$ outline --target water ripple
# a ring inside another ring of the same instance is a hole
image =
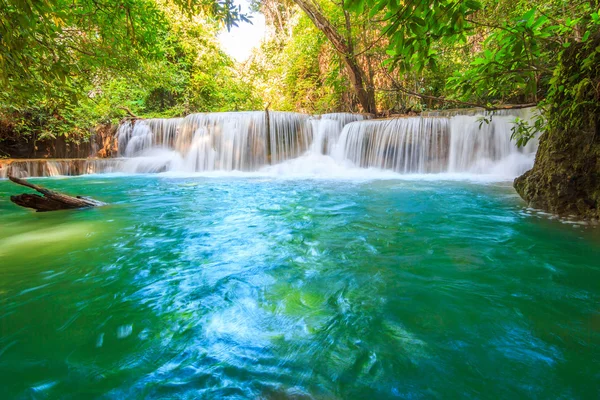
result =
[[[112,177],[100,185],[91,177],[49,181],[59,190],[83,192],[113,204],[98,210],[51,215],[31,214],[0,202],[4,225],[0,233],[0,386],[5,398],[39,397],[176,398],[486,398],[492,393],[502,398],[592,397],[598,392],[597,366],[600,362],[599,270],[600,238],[591,226],[579,229],[526,212],[510,187],[453,182],[386,181],[360,182],[261,179]],[[0,195],[9,194],[10,188],[0,181]]]

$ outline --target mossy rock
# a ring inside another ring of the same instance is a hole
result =
[[[574,134],[567,132],[547,132],[540,139],[540,147],[537,154],[534,167],[523,175],[514,180],[515,190],[532,206],[562,216],[572,216],[588,219],[600,218],[600,142],[600,137],[594,141],[590,140],[595,136],[582,132]]]
[[[600,219],[600,31],[587,43],[575,43],[563,53],[560,65],[555,75],[554,90],[548,99],[546,116],[548,121],[548,129],[540,138],[540,144],[536,157],[534,168],[514,180],[514,186],[520,196],[532,206],[562,216],[572,216],[585,219]]]

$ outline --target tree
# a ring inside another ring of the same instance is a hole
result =
[[[353,89],[364,111],[377,114],[376,91],[382,89],[375,86],[375,74],[371,59],[377,44],[382,42],[383,36],[387,38],[387,65],[392,70],[397,67],[403,72],[421,73],[425,67],[437,70],[434,47],[435,42],[442,40],[450,41],[465,36],[465,32],[469,25],[464,18],[479,9],[479,3],[471,0],[465,2],[453,0],[427,0],[400,2],[393,0],[372,1],[368,0],[347,0],[338,6],[344,22],[339,26],[333,23],[316,0],[293,0],[302,9],[318,29],[322,32],[342,59]],[[357,35],[352,29],[353,23],[361,19],[368,22],[368,27],[363,23],[357,30],[373,32],[381,29],[381,33],[361,50],[357,51],[355,46]],[[359,57],[365,55],[370,58],[365,62],[360,62]],[[382,79],[391,81],[391,75]]]
[[[103,0],[2,0],[0,10],[0,81],[7,87],[22,93],[24,97],[49,87],[61,85],[68,90],[70,78],[76,75],[92,76],[98,70],[122,72],[133,67],[142,59],[158,55],[157,44],[162,27],[166,22],[157,2],[150,0],[125,0],[121,1]],[[173,0],[175,5],[192,15],[200,11],[209,12],[230,27],[240,21],[248,21],[246,15],[240,13],[231,0],[199,1]]]
[[[345,24],[347,32],[347,37],[342,36],[329,20],[325,16],[318,4],[310,0],[294,0],[297,5],[302,9],[315,25],[319,29],[320,29],[343,59],[345,65],[354,90],[364,111],[368,113],[377,114],[374,90],[373,86],[368,86],[367,76],[359,64],[355,53],[352,39],[350,17],[347,11],[344,11]]]
[[[231,2],[172,0],[48,0],[40,1],[0,0],[0,79],[3,84],[0,90],[0,142],[5,138],[26,141],[63,136],[72,141],[85,140],[96,123],[114,122],[126,115],[125,108],[140,116],[178,116],[197,111],[216,111],[253,108],[258,103],[249,85],[242,81],[233,67],[233,62],[219,48],[216,36],[221,26],[247,20]]]

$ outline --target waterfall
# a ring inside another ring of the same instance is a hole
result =
[[[153,119],[133,121],[127,121],[120,125],[117,134],[119,156],[124,157],[130,157],[135,156],[148,149],[157,147],[168,148],[172,146],[177,135],[179,126],[183,119],[181,118],[174,118],[170,119]]]
[[[494,116],[486,122],[479,117],[460,115],[453,116],[450,120],[451,140],[450,142],[448,172],[468,172],[478,174],[490,173],[511,176],[518,176],[532,167],[533,159],[538,144],[537,139],[531,140],[524,148],[518,149],[510,138],[512,133],[511,129],[516,116],[525,119],[531,119],[530,112],[526,110],[515,112],[511,115],[503,114]]]
[[[515,118],[531,119],[531,111],[523,110],[510,113],[504,112],[497,116],[473,111],[470,116],[451,113],[435,116],[415,117],[357,122],[346,125],[341,135],[335,156],[338,161],[349,160],[357,167],[387,169],[402,173],[458,173],[487,174],[514,177],[532,167],[538,140],[533,140],[520,150],[511,139],[512,129]]]
[[[532,167],[537,144],[535,139],[519,150],[510,138],[515,118],[531,119],[532,110],[507,110],[492,114],[479,110],[451,110],[424,114],[420,116],[389,119],[374,119],[360,114],[338,113],[313,116],[288,112],[235,112],[191,114],[184,118],[133,120],[124,121],[116,132],[120,159],[105,161],[91,159],[16,161],[0,163],[0,177],[13,173],[18,176],[52,176],[119,171],[131,173],[237,171],[256,171],[269,174],[348,175],[356,175],[356,168],[388,170],[403,174],[425,174],[440,173],[494,175],[507,179],[513,178]]]
[[[331,119],[312,119],[313,141],[310,148],[310,153],[327,155],[331,154],[337,143],[338,139],[344,125],[339,121]]]
[[[343,126],[352,122],[360,121],[372,118],[371,116],[362,114],[346,113],[328,113],[320,115],[320,120],[331,120],[338,121]]]
[[[480,110],[470,110],[461,112],[456,111],[436,112],[425,116],[378,120],[359,114],[337,113],[311,117],[297,113],[269,112],[270,131],[267,133],[266,112],[238,112],[193,114],[181,119],[161,120],[142,120],[124,123],[119,130],[119,144],[122,156],[133,157],[125,165],[125,172],[152,172],[175,171],[199,172],[208,171],[257,171],[269,165],[278,164],[307,155],[294,163],[294,170],[314,171],[315,156],[329,156],[339,165],[346,165],[349,161],[354,167],[384,169],[402,173],[465,173],[515,176],[531,167],[536,146],[535,140],[523,149],[518,149],[510,138],[515,117],[529,118],[530,111],[505,111],[491,115]],[[484,116],[489,122],[482,122]]]
[[[361,121],[370,118],[361,114],[343,113],[331,113],[327,114],[323,114],[316,118],[311,119],[313,134],[313,141],[310,148],[310,153],[316,154],[331,155],[338,141],[340,135],[344,126],[352,122]]]
[[[167,170],[182,170],[191,172],[218,171],[254,171],[267,164],[278,163],[299,156],[307,150],[312,142],[312,127],[309,121],[310,117],[299,113],[277,112],[269,112],[269,132],[267,132],[267,114],[263,112],[226,112],[222,113],[193,114],[181,119],[151,120],[140,120],[123,124],[118,132],[120,154],[127,157],[136,156],[126,167],[130,172],[155,172]]]
[[[350,123],[344,129],[335,156],[338,160],[347,159],[362,168],[372,168],[389,169],[402,173],[433,173],[444,172],[448,164],[448,145],[450,133],[448,118],[429,118],[413,117],[388,120],[376,120]]]

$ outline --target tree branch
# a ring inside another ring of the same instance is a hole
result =
[[[445,97],[439,97],[430,95],[422,94],[414,92],[396,84],[394,84],[394,89],[377,89],[380,91],[397,92],[401,92],[411,96],[414,96],[419,98],[432,100],[441,102],[446,103],[451,103],[460,105],[485,109],[487,111],[491,111],[507,109],[520,109],[534,107],[539,103],[531,103],[511,105],[493,105],[477,103],[466,102],[458,100],[453,99],[449,99]]]
[[[128,107],[124,106],[118,106],[117,108],[125,111],[133,118],[140,118],[131,111]]]

